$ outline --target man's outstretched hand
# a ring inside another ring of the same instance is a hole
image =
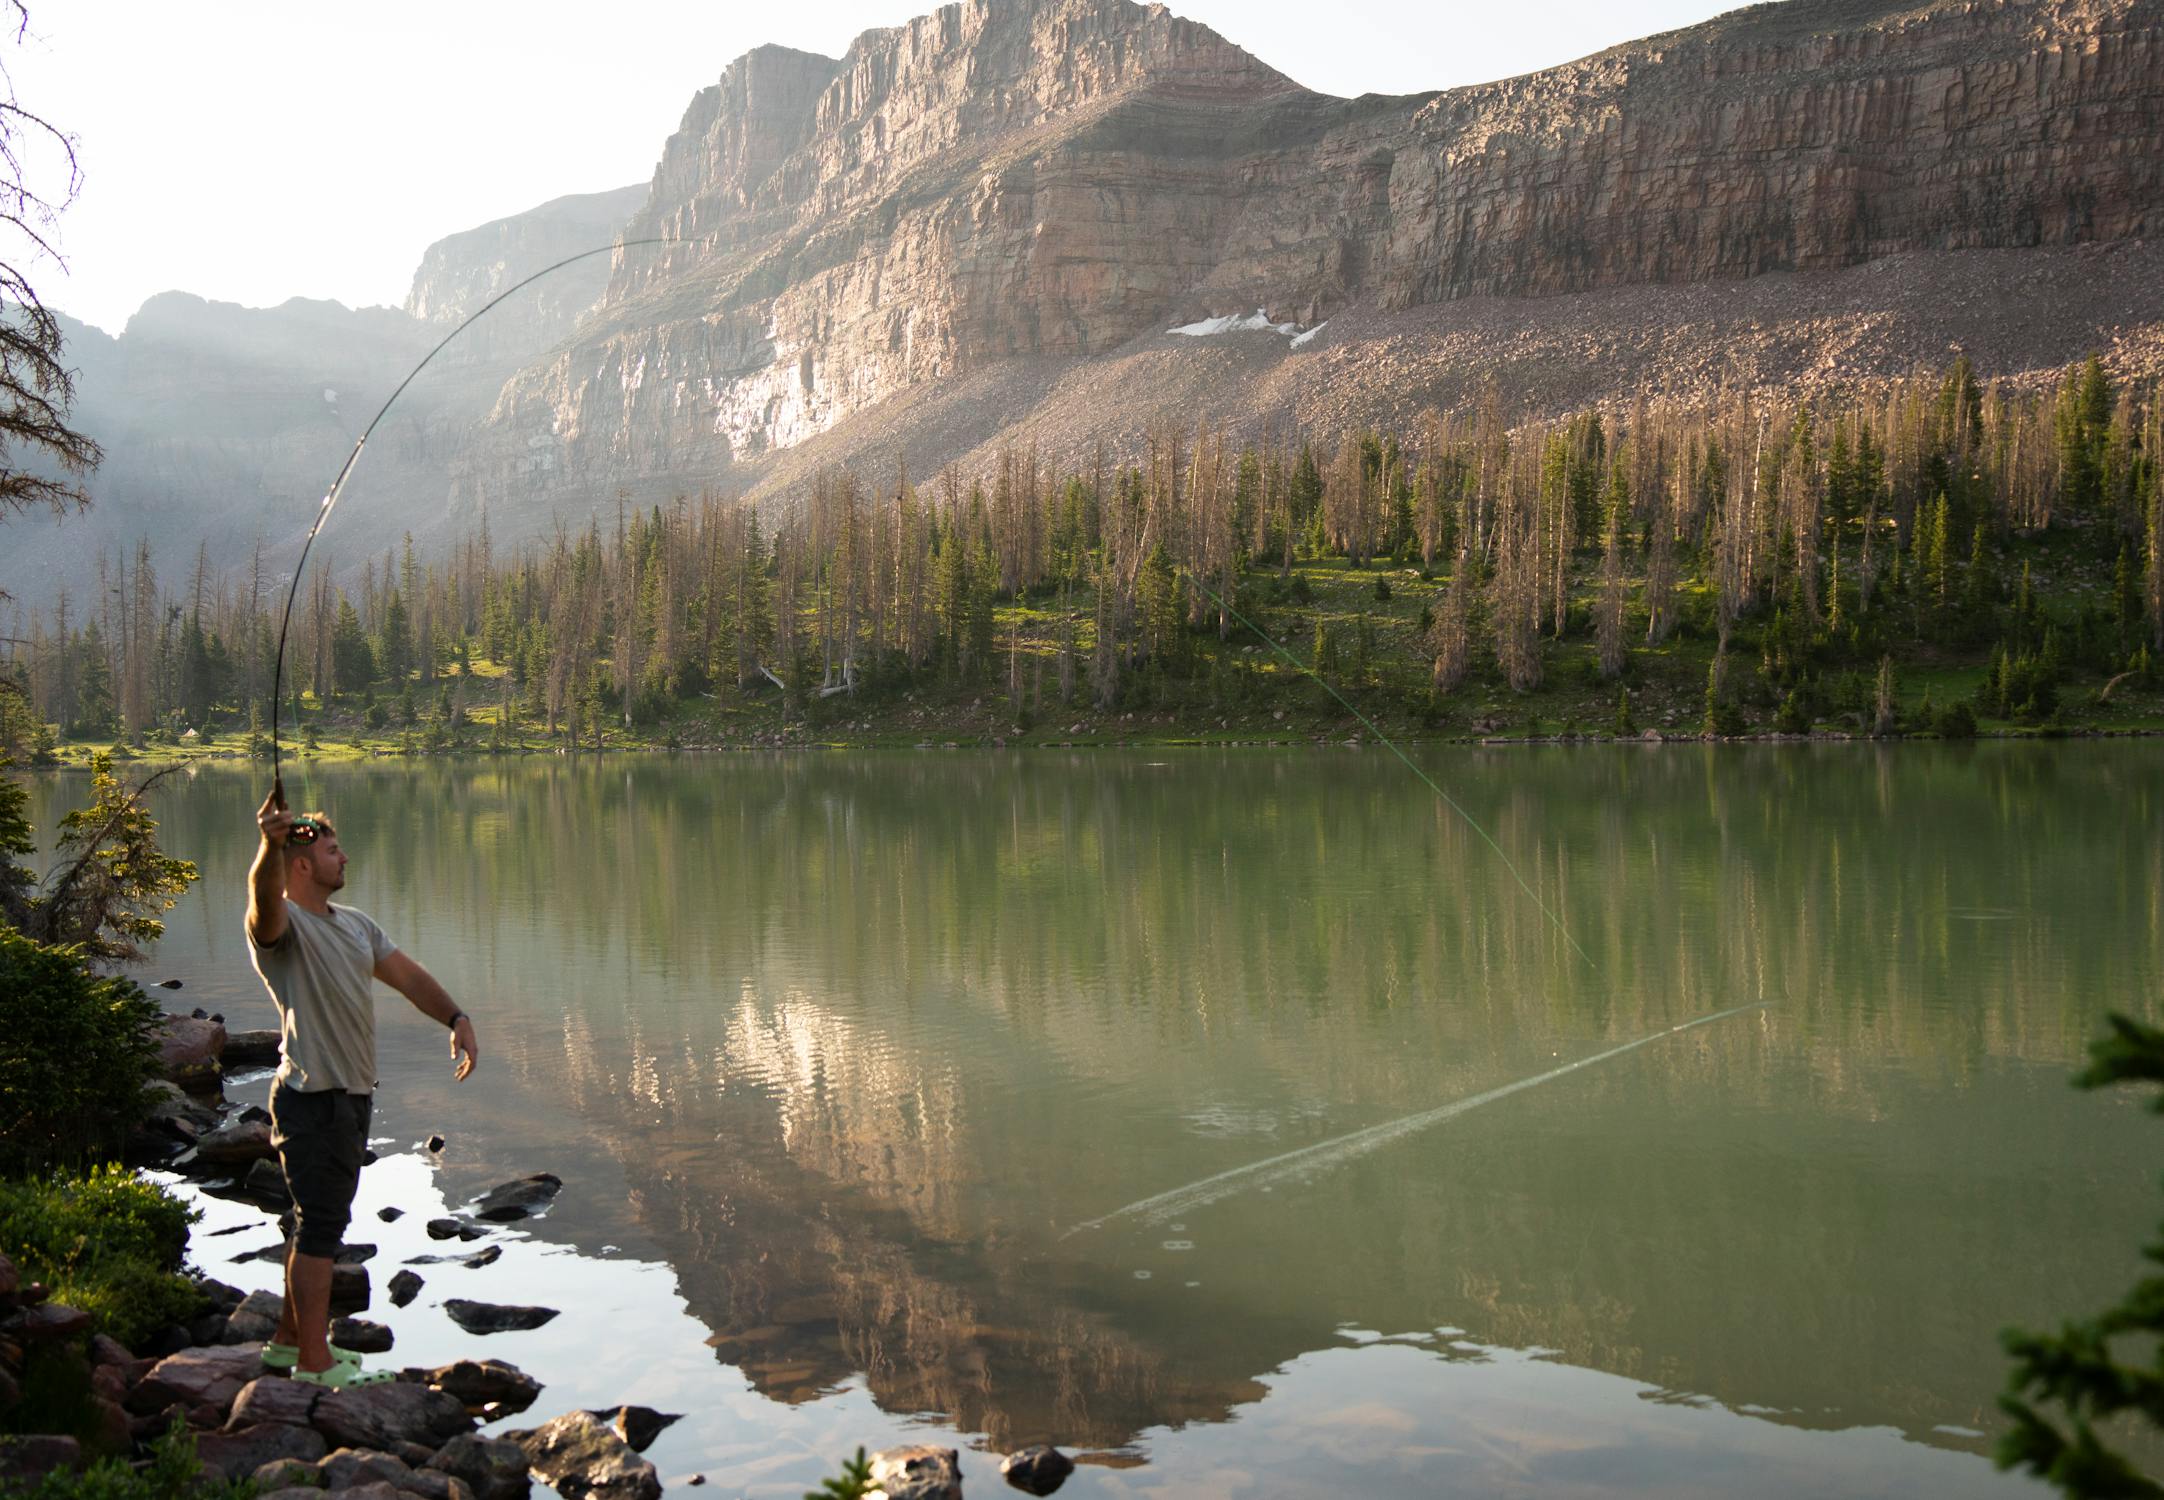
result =
[[[450,1054],[455,1063],[454,1080],[462,1082],[473,1072],[478,1060],[477,1042],[470,1018],[461,1015],[452,1026],[450,1037]]]
[[[259,811],[257,820],[265,845],[273,849],[283,848],[295,816],[287,809],[281,787],[274,787]]]

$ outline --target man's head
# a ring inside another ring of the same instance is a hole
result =
[[[286,877],[288,890],[305,891],[311,889],[325,896],[343,888],[347,858],[339,844],[336,830],[324,814],[314,811],[296,816],[289,828],[285,844]]]

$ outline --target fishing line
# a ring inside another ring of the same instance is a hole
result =
[[[1128,1204],[1068,1229],[1062,1239],[1127,1218],[1157,1223],[1252,1188],[1333,1168],[1402,1138],[1430,1128],[1478,1108],[1694,1028],[1769,1006],[1761,1000],[1686,1021],[1547,1071],[1457,1101],[1228,1170]]]
[[[323,497],[297,559],[281,623],[275,660],[271,719],[274,774],[273,794],[281,808],[285,805],[281,768],[281,719],[282,667],[293,609],[308,553],[328,518],[374,430],[406,388],[446,346],[497,305],[535,281],[578,261],[632,247],[680,243],[677,237],[650,237],[618,241],[568,256],[521,279],[469,315],[439,341],[401,381],[366,426]]]
[[[1559,915],[1549,907],[1487,830],[1337,689],[1311,667],[1301,662],[1290,650],[1242,614],[1198,576],[1183,567],[1182,571],[1217,605],[1262,640],[1300,673],[1312,679],[1362,724],[1488,845],[1522,890],[1553,925],[1581,960],[1598,974],[1600,968],[1577,941]]]

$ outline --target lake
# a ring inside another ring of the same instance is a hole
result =
[[[2113,1008],[2157,1020],[2164,977],[2164,762],[2146,741],[2097,744],[1439,747],[1414,753],[1455,809],[1385,750],[877,752],[289,767],[294,803],[329,810],[352,857],[347,895],[448,984],[478,1023],[482,1068],[454,1087],[440,1030],[383,991],[378,1147],[352,1237],[380,1243],[375,1282],[432,1245],[419,1222],[509,1176],[549,1169],[567,1186],[492,1269],[433,1266],[413,1307],[376,1306],[414,1364],[465,1354],[509,1359],[549,1383],[534,1416],[628,1400],[688,1413],[649,1453],[672,1483],[701,1472],[724,1493],[797,1496],[860,1443],[953,1442],[976,1495],[997,1492],[996,1454],[1047,1439],[1090,1457],[1063,1493],[1083,1495],[1985,1495],[2043,1491],[1988,1464],[2006,1370],[1997,1330],[2092,1312],[2130,1285],[2159,1214],[2156,1123],[2133,1093],[2079,1094],[2067,1081]],[[209,765],[154,794],[165,844],[204,869],[144,971],[243,1029],[274,1024],[244,951],[240,914],[262,773]],[[210,1199],[193,1257],[236,1285],[271,1285],[272,1269],[229,1258],[275,1235],[254,1212]],[[458,1333],[439,1306],[452,1294],[564,1307],[548,1329],[479,1339]],[[41,828],[84,783],[51,776],[32,785]]]

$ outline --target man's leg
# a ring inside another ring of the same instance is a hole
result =
[[[369,1100],[336,1092],[306,1094],[281,1086],[272,1092],[273,1136],[293,1203],[294,1227],[286,1257],[286,1291],[276,1341],[298,1347],[297,1368],[313,1373],[328,1369],[333,1361],[329,1341],[330,1301],[333,1262],[348,1223],[365,1147]]]
[[[276,1341],[296,1345],[299,1350],[298,1368],[314,1372],[328,1369],[333,1361],[329,1343],[330,1303],[333,1257],[301,1253],[297,1240],[288,1246],[285,1282],[285,1300]]]

